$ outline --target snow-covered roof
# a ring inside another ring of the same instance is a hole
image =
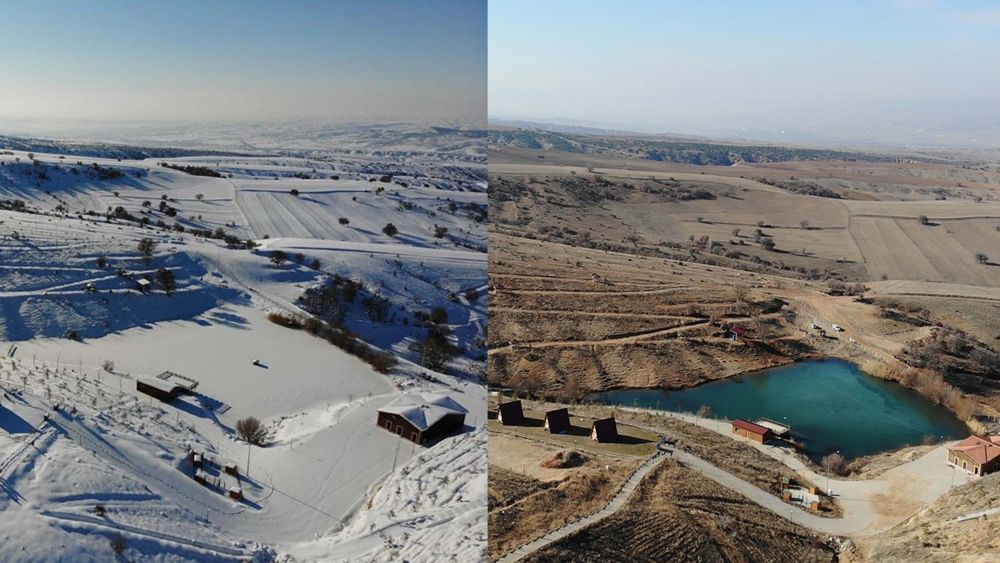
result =
[[[189,391],[193,391],[198,386],[199,382],[190,378],[171,371],[164,371],[156,377],[159,379],[165,381]]]
[[[173,393],[178,386],[172,383],[157,378],[145,377],[141,377],[136,380],[148,386],[167,393]]]
[[[137,284],[142,286],[149,285],[151,284],[150,280],[143,278],[141,278],[137,280]]]
[[[422,431],[426,430],[449,414],[466,414],[468,411],[448,395],[441,393],[425,393],[411,392],[404,394],[388,405],[377,410],[382,412],[400,415],[406,419],[417,428]]]

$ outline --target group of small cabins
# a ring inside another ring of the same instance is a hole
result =
[[[948,449],[948,462],[976,476],[986,475],[1000,470],[1000,435],[982,437],[971,435]]]
[[[188,453],[187,459],[190,463],[194,480],[202,485],[224,491],[226,495],[235,500],[243,500],[243,492],[240,475],[236,464],[231,462],[222,464],[211,458],[203,451],[196,451],[192,449]]]
[[[571,428],[570,413],[566,407],[545,411],[543,428],[551,434],[560,434],[569,432]],[[619,437],[614,416],[595,420],[591,424],[590,438],[598,443],[617,442]],[[500,403],[498,407],[497,421],[502,425],[507,426],[523,425],[525,421],[523,410],[520,400],[512,400],[512,401]]]
[[[446,436],[464,427],[465,418],[468,411],[451,397],[443,393],[427,393],[411,392],[403,394],[387,406],[378,409],[377,425],[416,444],[421,445]]]

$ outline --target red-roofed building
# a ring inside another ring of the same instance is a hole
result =
[[[726,329],[725,334],[726,338],[736,341],[745,336],[747,332],[745,328],[737,326],[732,326]]]
[[[970,436],[949,449],[948,456],[948,462],[974,475],[985,475],[1000,470],[1000,436],[990,436],[983,438],[976,436]]]
[[[763,444],[772,437],[773,433],[770,429],[755,423],[741,419],[734,419],[732,422],[732,432],[756,442]]]

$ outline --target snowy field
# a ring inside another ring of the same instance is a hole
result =
[[[369,148],[382,132],[359,131],[339,150],[333,141],[305,150],[309,138],[278,140],[226,154],[197,155],[137,150],[138,158],[120,158],[122,149],[72,143],[62,152],[34,150],[32,143],[0,144],[0,484],[0,557],[5,561],[108,561],[117,542],[125,558],[155,561],[309,561],[484,560],[486,519],[484,347],[486,333],[485,172],[475,146],[450,133],[432,150],[415,150],[404,135],[390,154]],[[446,392],[468,410],[463,431],[436,444],[417,446],[375,426],[376,410],[409,390]],[[358,298],[343,299],[337,323],[375,349],[393,353],[398,364],[386,374],[318,336],[270,322],[269,313],[309,316],[303,292],[329,286],[336,277],[357,287]],[[434,371],[420,366],[428,312],[440,307],[455,355]],[[153,378],[167,370],[198,382],[193,393],[164,404],[136,390],[136,379]],[[249,447],[235,435],[237,420],[258,417],[269,432],[268,445]],[[207,469],[207,483],[197,483],[189,451],[203,454],[208,467],[237,466],[239,477]],[[156,242],[148,256],[138,250],[143,238]],[[242,500],[227,497],[230,487],[240,487]],[[36,142],[47,150],[64,144]]]

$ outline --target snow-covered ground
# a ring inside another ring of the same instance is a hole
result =
[[[75,145],[64,154],[38,151],[22,140],[17,151],[0,147],[0,456],[0,557],[3,561],[111,560],[113,538],[123,538],[125,558],[158,561],[255,559],[259,561],[484,560],[486,531],[485,394],[482,379],[486,322],[485,187],[483,165],[471,142],[443,151],[412,149],[404,134],[389,155],[362,142],[379,136],[362,130],[344,151],[323,143],[306,150],[308,135],[290,144],[260,142],[245,154],[172,155],[121,161],[105,148]],[[358,298],[343,305],[344,327],[374,348],[393,352],[399,363],[386,374],[317,336],[270,322],[269,313],[305,315],[302,292],[333,283],[334,277],[357,284]],[[464,431],[430,446],[417,446],[375,426],[376,409],[408,390],[447,392],[468,410]],[[427,312],[442,307],[457,355],[439,372],[419,366]],[[164,404],[136,391],[136,380],[170,370],[199,382],[194,393]],[[236,420],[259,418],[270,432],[269,446],[249,447],[235,436]],[[240,478],[210,470],[206,486],[195,481],[189,451],[201,452],[216,465],[237,464]],[[143,238],[157,242],[151,257],[144,257],[137,248]],[[173,273],[176,289],[168,296],[158,276]],[[382,316],[369,313],[367,301],[387,300]],[[152,291],[140,293],[138,279],[153,278]],[[225,496],[232,486],[242,487],[242,501]],[[389,222],[399,231],[392,236],[382,231]],[[289,260],[271,260],[280,250]]]

